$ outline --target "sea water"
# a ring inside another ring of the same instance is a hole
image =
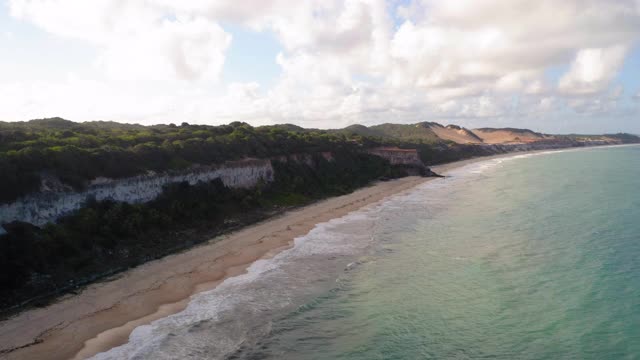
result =
[[[246,274],[227,280],[216,289],[198,294],[184,311],[136,329],[127,344],[95,356],[99,359],[521,359],[640,359],[640,146],[594,148],[519,155],[481,161],[450,171],[445,178],[427,182],[405,193],[318,226],[295,242],[295,246],[271,259],[255,262]]]

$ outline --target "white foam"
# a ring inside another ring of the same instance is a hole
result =
[[[519,154],[514,154],[507,156],[483,160],[456,168],[448,172],[447,175],[458,176],[469,174],[482,174],[491,169],[498,168],[508,162],[515,160],[547,155],[548,155],[591,149],[603,148],[606,146],[601,146],[603,147],[575,148],[557,149],[545,151],[531,152]]]
[[[238,348],[246,340],[243,328],[233,328],[235,332],[229,334],[218,333],[212,338],[198,338],[198,334],[184,331],[205,322],[213,332],[216,327],[212,325],[239,304],[243,304],[243,309],[256,316],[291,305],[295,291],[303,291],[287,286],[304,286],[318,276],[314,271],[312,260],[322,261],[335,256],[351,256],[360,254],[371,244],[379,219],[400,215],[415,205],[423,211],[427,202],[430,208],[436,205],[439,199],[446,199],[448,195],[438,190],[446,188],[456,190],[449,185],[462,181],[468,181],[490,169],[498,167],[507,161],[567,151],[563,150],[523,154],[477,162],[452,170],[449,174],[454,176],[424,183],[405,193],[392,196],[382,203],[370,205],[341,217],[316,225],[308,234],[295,238],[293,247],[277,254],[273,258],[259,260],[248,266],[247,273],[227,279],[215,289],[195,295],[183,311],[136,328],[129,337],[128,343],[97,355],[92,359],[179,358],[190,356],[183,347],[171,345],[172,336],[183,336],[182,342],[192,342],[194,348],[215,342],[216,351],[227,354]],[[342,269],[353,269],[357,264],[352,259],[342,265]],[[264,286],[252,286],[268,279],[273,280]],[[207,357],[216,357],[208,353]]]
[[[193,296],[189,304],[183,311],[155,321],[150,324],[138,327],[130,335],[128,343],[97,355],[92,359],[129,359],[137,357],[147,357],[167,340],[170,333],[193,326],[200,322],[215,322],[222,312],[232,309],[234,305],[241,303],[250,303],[255,306],[255,295],[246,289],[254,282],[274,272],[278,277],[291,277],[297,274],[280,274],[282,266],[308,257],[327,255],[353,255],[370,244],[371,236],[364,231],[344,231],[345,223],[349,228],[370,229],[374,226],[375,218],[371,216],[380,209],[370,206],[342,217],[319,224],[306,235],[294,239],[294,246],[269,259],[261,259],[250,265],[245,274],[229,278],[214,289]],[[221,352],[233,351],[239,342],[216,337],[216,345]],[[287,298],[279,299],[280,303],[276,305],[271,304],[266,306],[287,306]],[[265,294],[266,297],[274,294]],[[159,355],[154,354],[154,359]]]

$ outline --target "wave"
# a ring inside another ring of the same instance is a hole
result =
[[[185,357],[206,358],[223,358],[268,332],[273,315],[289,310],[304,299],[323,289],[341,273],[346,270],[346,264],[354,263],[354,257],[365,252],[372,240],[379,206],[370,206],[340,218],[319,224],[306,235],[295,239],[293,247],[277,254],[272,258],[259,260],[250,265],[245,274],[229,278],[214,289],[194,295],[186,308],[180,312],[136,328],[130,335],[128,343],[94,356],[94,360],[147,358],[160,359],[172,359]]]
[[[358,258],[370,251],[376,240],[385,238],[384,234],[378,234],[380,221],[400,224],[405,214],[418,213],[427,214],[446,204],[450,195],[456,188],[455,183],[465,183],[508,161],[573,150],[567,149],[514,155],[475,162],[452,170],[444,181],[430,181],[404,193],[392,196],[381,203],[370,205],[341,217],[316,225],[308,234],[295,238],[293,246],[269,259],[261,259],[249,266],[245,274],[229,278],[214,289],[194,295],[183,311],[138,327],[132,332],[127,343],[94,356],[93,360],[151,358],[155,359],[196,358],[223,358],[243,348],[252,347],[255,342],[269,333],[273,319],[280,315],[295,310],[296,306],[332,287],[341,274],[351,271],[360,264]]]

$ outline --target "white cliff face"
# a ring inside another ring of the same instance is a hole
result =
[[[94,198],[99,201],[108,199],[116,201],[131,203],[142,203],[150,201],[160,195],[165,185],[173,183],[186,182],[193,185],[199,182],[207,182],[218,178],[229,188],[250,188],[256,186],[260,179],[266,182],[273,181],[274,173],[270,160],[243,160],[245,161],[230,162],[220,166],[204,166],[178,173],[145,175],[121,179],[110,179],[102,178],[94,180],[85,191],[41,192],[26,196],[12,203],[0,205],[0,224],[15,221],[22,221],[37,225],[43,225],[82,207],[88,198]],[[5,231],[0,225],[0,235]]]

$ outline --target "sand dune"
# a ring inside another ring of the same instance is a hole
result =
[[[554,138],[525,129],[493,129],[485,128],[483,129],[473,129],[474,134],[481,138],[484,143],[493,144],[516,142],[529,142],[542,140],[548,138]]]
[[[500,129],[484,128],[470,130],[456,125],[450,125],[444,126],[437,123],[421,123],[430,129],[438,138],[451,141],[462,144],[474,144],[478,143],[495,144],[521,142],[530,142],[553,138],[553,136],[549,136],[531,131],[527,129],[499,128]]]
[[[453,141],[457,143],[465,144],[472,143],[481,143],[482,139],[472,132],[471,130],[454,125],[443,126],[436,124],[431,126],[431,130],[441,139]]]

